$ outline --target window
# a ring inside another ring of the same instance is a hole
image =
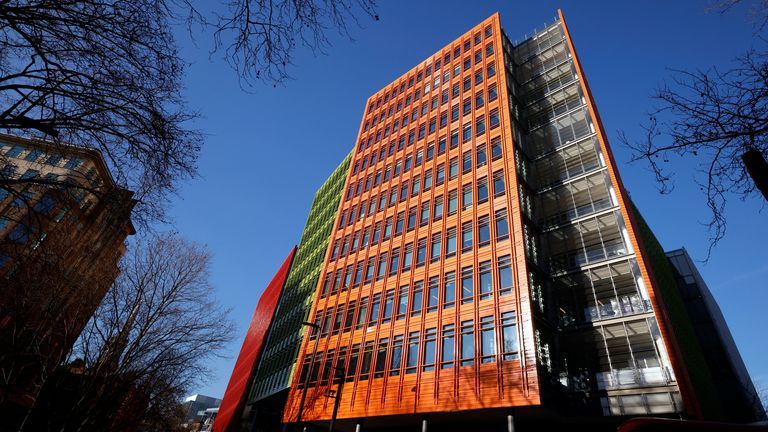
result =
[[[24,151],[24,147],[19,145],[15,145],[8,150],[5,154],[5,155],[9,157],[14,157],[16,158]]]
[[[451,121],[457,121],[459,118],[459,107],[458,105],[454,105],[451,110]]]
[[[446,147],[446,138],[443,136],[442,138],[441,136],[438,142],[438,155],[441,155],[445,153]]]
[[[375,225],[371,243],[374,244],[378,243],[380,235],[381,229],[381,222],[380,222]]]
[[[414,196],[420,193],[421,180],[419,176],[417,176],[413,178],[412,183],[412,188],[411,195]]]
[[[496,345],[493,316],[488,316],[480,318],[480,337],[481,341],[480,345],[481,351],[481,363],[490,363],[495,362]]]
[[[434,204],[433,217],[435,221],[442,219],[443,215],[443,200],[442,196],[435,198]]]
[[[470,123],[466,123],[463,127],[462,138],[462,142],[465,143],[470,141],[472,136],[472,124]]]
[[[488,199],[488,186],[486,177],[481,177],[483,178],[478,179],[477,186],[477,197],[478,203],[485,203]]]
[[[518,350],[519,352],[516,324],[516,318],[514,312],[501,313],[502,343],[503,360],[512,360],[518,358]]]
[[[447,230],[446,235],[446,258],[454,256],[456,252],[456,227]]]
[[[358,329],[362,328],[367,318],[368,303],[368,299],[369,298],[365,297],[361,299],[360,308],[358,314],[356,326]]]
[[[493,84],[489,86],[488,91],[488,99],[490,103],[498,98],[497,84]]]
[[[493,292],[492,274],[492,270],[491,261],[484,261],[479,264],[479,281],[480,285],[479,289],[480,293],[480,299],[482,300],[491,297]]]
[[[484,166],[487,162],[486,148],[485,145],[481,145],[483,146],[478,146],[476,150],[476,163],[478,167]]]
[[[32,161],[33,162],[40,158],[44,153],[42,150],[38,149],[33,149],[28,152],[28,153],[24,159],[28,161]]]
[[[434,276],[429,279],[427,294],[427,312],[432,312],[437,310],[439,302],[439,276]]]
[[[413,246],[408,244],[405,248],[404,256],[403,261],[403,271],[409,270],[411,267],[413,259]]]
[[[461,321],[461,346],[460,350],[461,356],[461,366],[474,365],[474,320]]]
[[[471,113],[472,105],[471,99],[470,98],[466,98],[463,102],[462,115],[467,115]]]
[[[441,240],[442,234],[438,233],[432,236],[431,245],[431,262],[439,261],[442,250]]]
[[[454,307],[455,302],[456,288],[455,272],[449,272],[445,274],[445,278],[443,286],[443,307],[445,309]]]
[[[473,197],[472,184],[470,183],[463,186],[462,191],[462,205],[465,210],[472,206],[473,201]]]
[[[424,191],[425,191],[429,190],[432,186],[432,174],[431,170],[429,170],[425,173],[424,180]]]
[[[452,158],[449,164],[449,179],[452,180],[458,177],[458,159],[456,158]]]
[[[40,172],[38,170],[32,169],[27,169],[23,175],[21,176],[21,180],[33,179],[39,177]]]
[[[477,64],[481,62],[482,62],[483,56],[483,55],[482,51],[478,50],[475,52],[474,59],[474,63]]]
[[[445,169],[443,165],[439,165],[436,169],[436,184],[439,185],[443,184],[445,180]]]
[[[423,371],[431,371],[435,369],[435,359],[437,340],[437,332],[436,328],[425,329],[424,343],[423,366]]]
[[[481,247],[487,246],[490,242],[490,226],[489,218],[487,215],[479,218],[478,221],[478,246]]]
[[[365,283],[367,283],[371,282],[374,276],[375,268],[375,257],[373,257],[368,259],[366,267]]]
[[[387,253],[384,253],[380,255],[377,276],[377,280],[380,280],[384,278],[386,272],[387,262]]]
[[[395,236],[401,235],[403,231],[404,225],[404,213],[400,212],[397,216],[395,227]]]
[[[400,253],[399,248],[397,248],[392,250],[392,252],[390,260],[389,275],[392,276],[396,275],[398,271],[399,267],[399,261]]]
[[[498,271],[499,287],[500,295],[511,294],[513,285],[513,277],[511,267],[511,260],[510,255],[499,256],[497,263]]]
[[[368,379],[371,363],[373,351],[374,341],[370,341],[365,344],[361,365],[360,375],[360,379],[363,380]]]
[[[472,303],[474,294],[473,277],[473,270],[472,266],[462,267],[461,277],[462,304]]]
[[[396,376],[400,374],[400,369],[402,360],[403,340],[403,336],[399,335],[394,337],[393,341],[392,350],[392,355],[390,363],[390,369],[389,376]]]
[[[427,201],[423,203],[422,203],[421,207],[420,218],[420,226],[424,226],[428,224],[429,220],[430,203],[431,202]]]
[[[374,326],[379,319],[379,309],[381,306],[381,292],[373,295],[373,302],[371,302],[371,313],[368,317],[368,327]]]
[[[456,190],[453,190],[449,192],[448,197],[448,208],[447,208],[449,216],[454,214],[457,212],[458,206],[458,195]]]
[[[478,109],[484,106],[484,96],[482,91],[476,93],[475,100],[475,108]]]
[[[504,174],[503,171],[498,171],[493,174],[493,182],[494,196],[498,197],[504,194],[505,190]]]
[[[423,299],[423,281],[419,281],[414,283],[413,289],[413,293],[411,307],[411,316],[417,316],[421,314]]]
[[[479,116],[476,120],[475,124],[476,136],[481,136],[485,131],[485,120],[484,116]]]
[[[494,129],[499,126],[499,114],[498,109],[495,109],[491,111],[490,116],[490,129]]]
[[[454,367],[455,336],[455,326],[452,324],[448,324],[442,326],[442,341],[441,364],[441,369],[448,369]]]
[[[468,151],[463,154],[462,159],[462,173],[465,174],[471,172],[472,168],[472,156],[471,151]]]
[[[408,215],[408,219],[407,230],[410,231],[416,228],[416,215],[417,211],[416,207],[410,209]]]
[[[348,305],[346,311],[343,327],[344,332],[350,331],[354,322],[354,318],[356,303],[356,301],[351,301]]]
[[[71,158],[65,163],[64,168],[72,170],[76,169],[83,161],[81,159],[75,158]]]
[[[389,342],[388,338],[380,338],[376,354],[374,374],[374,378],[378,378],[383,377],[386,364],[386,359],[388,346]]]
[[[459,136],[458,131],[454,131],[451,133],[450,140],[450,148],[452,149],[457,147],[459,143]]]
[[[384,240],[385,240],[390,238],[392,234],[392,220],[393,219],[389,218],[385,220],[384,236]]]
[[[496,235],[496,241],[506,240],[509,236],[509,228],[507,218],[507,214],[506,209],[501,209],[495,213]]]
[[[471,88],[471,78],[467,77],[463,82],[463,91],[469,91]],[[466,70],[466,67],[465,68]]]
[[[382,315],[382,323],[387,323],[391,321],[392,313],[393,312],[394,296],[395,293],[393,289],[386,292],[383,312]]]
[[[404,319],[407,313],[408,309],[409,288],[408,285],[400,286],[398,297],[398,301],[396,315],[396,319],[399,320]]]
[[[408,349],[406,361],[406,374],[415,373],[417,367],[419,355],[419,332],[410,332],[408,340]]]
[[[416,260],[416,266],[419,267],[424,265],[426,257],[426,238],[424,238],[419,240],[417,245]]]
[[[495,63],[490,63],[487,67],[487,77],[489,77],[489,78],[495,75],[496,74],[496,70]]]
[[[480,70],[475,73],[475,84],[477,85],[481,83],[482,83],[483,79],[483,72],[484,71]]]
[[[344,279],[343,289],[347,289],[350,287],[352,280],[353,270],[353,266],[347,266],[346,269]]]
[[[400,196],[399,198],[400,202],[404,201],[408,196],[408,183],[407,181],[402,184],[401,185],[400,192]]]
[[[491,145],[492,159],[495,160],[499,159],[502,155],[502,148],[501,141],[500,137],[496,137],[491,141]]]

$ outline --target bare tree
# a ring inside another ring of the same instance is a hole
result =
[[[768,199],[768,165],[765,160],[768,155],[768,51],[764,49],[752,49],[736,59],[734,67],[724,71],[716,67],[702,71],[676,70],[672,81],[657,90],[653,97],[659,105],[649,116],[648,122],[643,126],[645,130],[644,138],[633,141],[620,132],[620,140],[631,148],[633,161],[645,160],[649,165],[663,193],[672,192],[672,174],[665,166],[673,156],[678,156],[696,164],[699,173],[695,180],[704,193],[711,215],[708,225],[710,232],[709,256],[713,248],[725,235],[727,226],[726,203],[731,195],[745,200],[753,198],[763,202]],[[755,7],[751,12],[758,31],[763,29],[768,19],[768,8]],[[715,9],[724,12],[732,8],[740,0],[729,0],[715,5]],[[765,0],[758,0],[758,5],[766,6]]]
[[[362,13],[375,17],[373,0],[224,0],[211,12],[201,13],[190,0],[81,1],[65,0],[11,0],[0,2],[0,129],[13,134],[42,137],[48,140],[92,148],[102,152],[119,186],[134,191],[138,204],[134,210],[134,218],[138,223],[164,219],[165,205],[179,180],[195,176],[197,159],[204,135],[191,126],[198,114],[188,108],[182,95],[185,62],[180,57],[172,31],[174,25],[186,18],[192,36],[193,24],[197,23],[214,33],[213,52],[219,52],[234,69],[244,87],[263,82],[284,83],[296,48],[302,46],[321,52],[329,46],[328,31],[335,29],[348,36],[348,23]],[[0,189],[20,179],[0,174]]]
[[[30,414],[25,430],[104,430],[138,421],[134,426],[141,428],[171,418],[183,393],[208,376],[207,360],[220,354],[220,350],[231,338],[233,326],[227,314],[213,299],[213,288],[208,279],[211,256],[205,248],[187,241],[174,234],[162,234],[148,237],[138,242],[122,261],[120,274],[76,343],[64,373],[57,379],[50,379],[46,385],[50,390],[45,405],[37,407],[43,415]],[[44,418],[47,424],[40,423]]]

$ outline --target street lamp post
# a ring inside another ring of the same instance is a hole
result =
[[[336,419],[341,398],[341,395],[344,383],[346,379],[345,369],[346,365],[339,366],[338,363],[334,368],[334,377],[340,371],[340,380],[335,394],[333,397],[335,398],[332,416],[331,421],[329,427],[329,432],[333,432],[334,430]]]
[[[302,396],[300,402],[299,409],[296,422],[300,426],[309,383],[310,378],[319,341],[319,334],[316,334],[318,330],[319,332],[320,326],[316,324],[308,322],[303,322],[302,324],[311,328],[312,329],[308,334],[310,338],[315,335],[315,342],[311,360],[309,363],[308,369],[303,383],[303,387]]]

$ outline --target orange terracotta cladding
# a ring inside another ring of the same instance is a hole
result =
[[[254,313],[234,368],[213,426],[215,432],[231,431],[236,429],[247,395],[248,386],[252,379],[262,351],[270,326],[296,251],[295,246],[286,258],[261,296]]]
[[[348,418],[541,404],[521,212],[515,164],[512,127],[507,91],[499,14],[494,14],[368,99],[347,181],[309,318],[323,327],[319,340],[309,337],[303,342],[282,421],[296,422],[307,376],[310,380],[301,420],[330,420],[335,399],[326,397],[337,386],[331,381],[335,372],[344,383],[337,418]],[[470,248],[463,248],[463,225],[474,227]],[[465,186],[472,192],[472,204],[463,201]],[[470,275],[469,293],[465,297],[465,275]],[[451,356],[441,355],[452,341]],[[470,138],[464,139],[465,125],[470,125]],[[482,226],[493,233],[486,242]],[[445,293],[453,280],[453,298]],[[409,305],[405,310],[399,307],[401,297]],[[469,102],[471,109],[453,114]],[[463,160],[469,155],[470,163],[465,170]],[[398,233],[398,219],[402,219],[402,232]],[[399,123],[405,115],[408,125]]]

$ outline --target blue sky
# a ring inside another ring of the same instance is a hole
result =
[[[686,160],[671,159],[670,168],[677,173],[674,193],[660,196],[645,164],[628,165],[629,153],[617,140],[617,131],[640,137],[639,125],[652,105],[648,95],[671,74],[668,68],[705,69],[717,64],[727,66],[731,59],[757,43],[743,9],[724,15],[706,12],[706,1],[591,2],[587,1],[498,1],[466,2],[445,0],[416,2],[386,0],[379,7],[380,21],[361,20],[362,28],[351,27],[354,42],[334,33],[330,35],[334,44],[323,57],[305,49],[297,52],[290,82],[275,88],[266,85],[243,93],[232,70],[216,56],[209,58],[207,40],[198,36],[196,47],[182,30],[178,33],[183,55],[190,63],[185,87],[189,104],[203,115],[196,125],[208,135],[199,163],[201,177],[185,184],[170,210],[178,230],[189,239],[208,245],[214,256],[212,279],[221,303],[230,308],[238,329],[224,359],[211,362],[216,376],[193,391],[221,398],[258,298],[293,245],[298,242],[314,192],[354,145],[366,98],[497,10],[507,33],[513,41],[554,19],[558,7],[562,7],[628,191],[666,250],[685,246],[696,260],[705,257],[707,248],[706,205],[692,178],[695,168]],[[727,209],[728,233],[701,272],[720,305],[752,377],[768,387],[768,349],[763,343],[761,317],[768,302],[768,275],[766,213],[758,200],[743,202],[732,196]]]

